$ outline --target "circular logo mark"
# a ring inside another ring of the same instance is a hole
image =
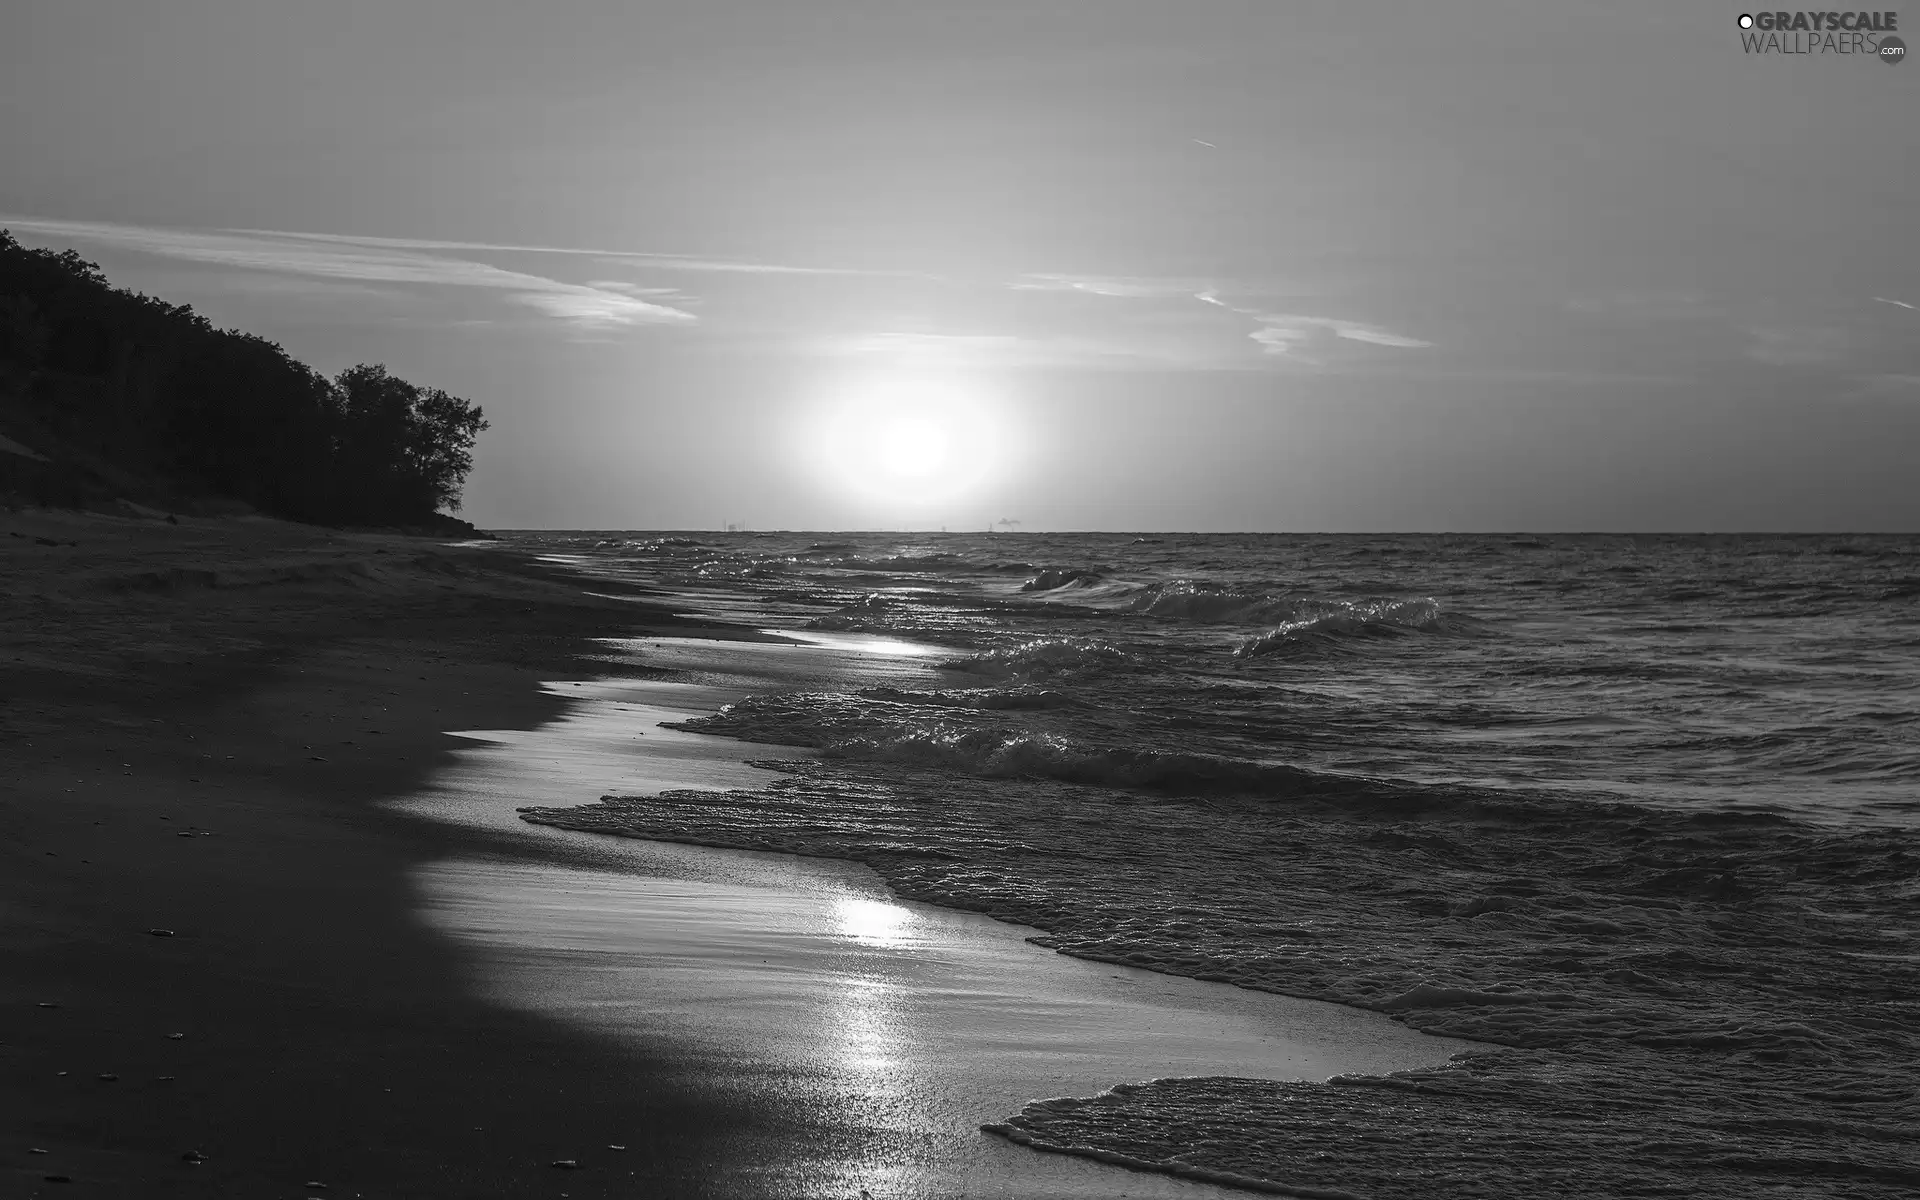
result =
[[[1892,63],[1904,60],[1906,53],[1906,44],[1899,36],[1888,36],[1880,40],[1878,54],[1882,61]]]
[[[1744,30],[1750,29],[1755,25],[1754,17],[1749,14],[1741,14],[1738,19],[1738,24],[1740,28]]]

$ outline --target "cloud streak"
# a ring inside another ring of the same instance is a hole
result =
[[[1373,324],[1349,319],[1280,312],[1228,302],[1220,296],[1220,285],[1210,280],[1124,276],[1089,276],[1054,274],[1026,274],[1008,286],[1018,291],[1073,292],[1121,299],[1199,301],[1253,321],[1258,326],[1247,335],[1264,355],[1317,366],[1318,361],[1301,353],[1302,347],[1331,338],[1396,349],[1430,349],[1435,343],[1408,336]],[[1270,290],[1236,284],[1236,290]]]
[[[464,259],[424,253],[413,248],[280,234],[193,231],[104,223],[5,217],[0,222],[17,230],[183,261],[320,280],[478,289],[502,293],[510,301],[573,324],[599,327],[692,323],[696,317],[683,310],[602,287],[570,283]]]
[[[424,252],[506,253],[590,257],[610,262],[631,263],[665,270],[728,273],[889,278],[932,278],[921,273],[764,263],[665,253],[507,243],[394,238],[270,230],[238,229],[223,231],[239,235],[365,247]]]
[[[1015,291],[1073,292],[1117,298],[1183,298],[1213,287],[1212,281],[1197,279],[1171,279],[1119,276],[1085,276],[1054,274],[1026,274],[1009,285]]]
[[[1434,343],[1396,333],[1379,326],[1347,319],[1272,312],[1231,304],[1210,291],[1195,294],[1196,299],[1254,320],[1260,326],[1248,335],[1267,355],[1282,356],[1309,363],[1317,361],[1300,354],[1301,348],[1330,335],[1334,338],[1399,349],[1430,349]]]
[[[898,368],[924,370],[996,368],[1076,367],[1103,369],[1120,368],[1193,368],[1205,366],[1159,348],[1140,345],[1119,346],[1102,340],[1067,336],[1030,336],[1006,334],[942,334],[918,332],[886,332],[854,337],[827,339],[814,345],[823,354],[882,362]]]

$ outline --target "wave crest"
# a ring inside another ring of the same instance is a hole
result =
[[[1104,582],[1105,575],[1097,570],[1045,569],[1022,584],[1021,591],[1026,592],[1049,591],[1072,587],[1086,587]]]
[[[1125,670],[1136,663],[1133,656],[1105,643],[1085,638],[1041,638],[1018,645],[947,661],[939,665],[944,669],[999,679],[1039,679]]]
[[[1378,782],[1362,778],[1318,772],[1281,763],[1178,750],[1109,745],[1042,729],[1012,727],[984,716],[993,711],[1054,709],[1073,702],[1062,693],[1044,690],[967,689],[923,691],[877,687],[859,693],[801,692],[753,696],[668,728],[737,738],[744,741],[810,747],[831,758],[915,767],[978,777],[1029,778],[1121,789],[1193,795],[1251,794],[1276,799],[1307,797],[1350,798],[1378,791]],[[1444,788],[1400,799],[1420,805],[1445,802]]]
[[[1247,659],[1271,655],[1295,655],[1338,647],[1358,639],[1399,637],[1415,631],[1435,629],[1441,622],[1441,609],[1436,599],[1424,598],[1357,602],[1318,603],[1322,611],[1302,614],[1243,642],[1235,652],[1236,658]]]
[[[1022,777],[1121,789],[1204,794],[1255,794],[1278,798],[1332,792],[1363,792],[1371,786],[1370,781],[1318,773],[1276,763],[1263,763],[1199,753],[1099,746],[1060,734],[936,723],[930,726],[850,737],[822,748],[827,757],[918,766],[988,777]]]
[[[1050,689],[953,689],[926,691],[881,686],[864,690],[859,694],[866,698],[897,703],[932,707],[989,710],[1036,710],[1063,707],[1074,702],[1066,693]]]

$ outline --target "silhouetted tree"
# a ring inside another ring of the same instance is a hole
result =
[[[0,296],[0,359],[26,371],[33,371],[44,360],[48,344],[46,327],[39,321],[36,307],[25,296]]]
[[[123,471],[239,499],[278,515],[325,523],[409,524],[458,506],[477,435],[488,428],[481,409],[442,390],[419,388],[375,365],[357,365],[331,382],[274,343],[239,331],[218,329],[190,308],[113,287],[97,266],[73,252],[27,249],[0,229],[0,369],[0,413],[15,408],[65,442]]]
[[[471,451],[478,434],[488,428],[482,410],[439,389],[423,389],[389,374],[384,366],[363,364],[344,371],[334,382],[339,400],[339,453],[344,475],[361,491],[361,499],[378,511],[434,512],[443,506],[458,509],[462,484],[472,465]]]

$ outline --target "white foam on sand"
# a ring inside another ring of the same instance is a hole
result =
[[[603,793],[759,786],[768,776],[745,762],[779,756],[772,748],[659,728],[746,694],[830,679],[912,685],[925,664],[837,641],[798,647],[648,638],[633,648],[649,664],[683,671],[675,681],[615,680],[548,685],[578,703],[539,731],[472,735],[475,744],[423,794],[399,803],[409,811],[545,843],[565,864],[469,858],[430,864],[416,878],[427,919],[474,952],[478,985],[490,998],[593,1030],[680,1077],[734,1096],[751,1111],[775,1116],[743,1132],[712,1168],[720,1193],[820,1197],[1071,1197],[1228,1195],[1213,1186],[1032,1151],[980,1131],[1040,1097],[1095,1093],[1118,1083],[1182,1075],[1306,1080],[1435,1064],[1471,1044],[1420,1035],[1378,1014],[1068,957],[1026,943],[1029,930],[977,915],[899,900],[867,868],[844,862],[604,837],[521,823],[516,807],[584,803]]]

